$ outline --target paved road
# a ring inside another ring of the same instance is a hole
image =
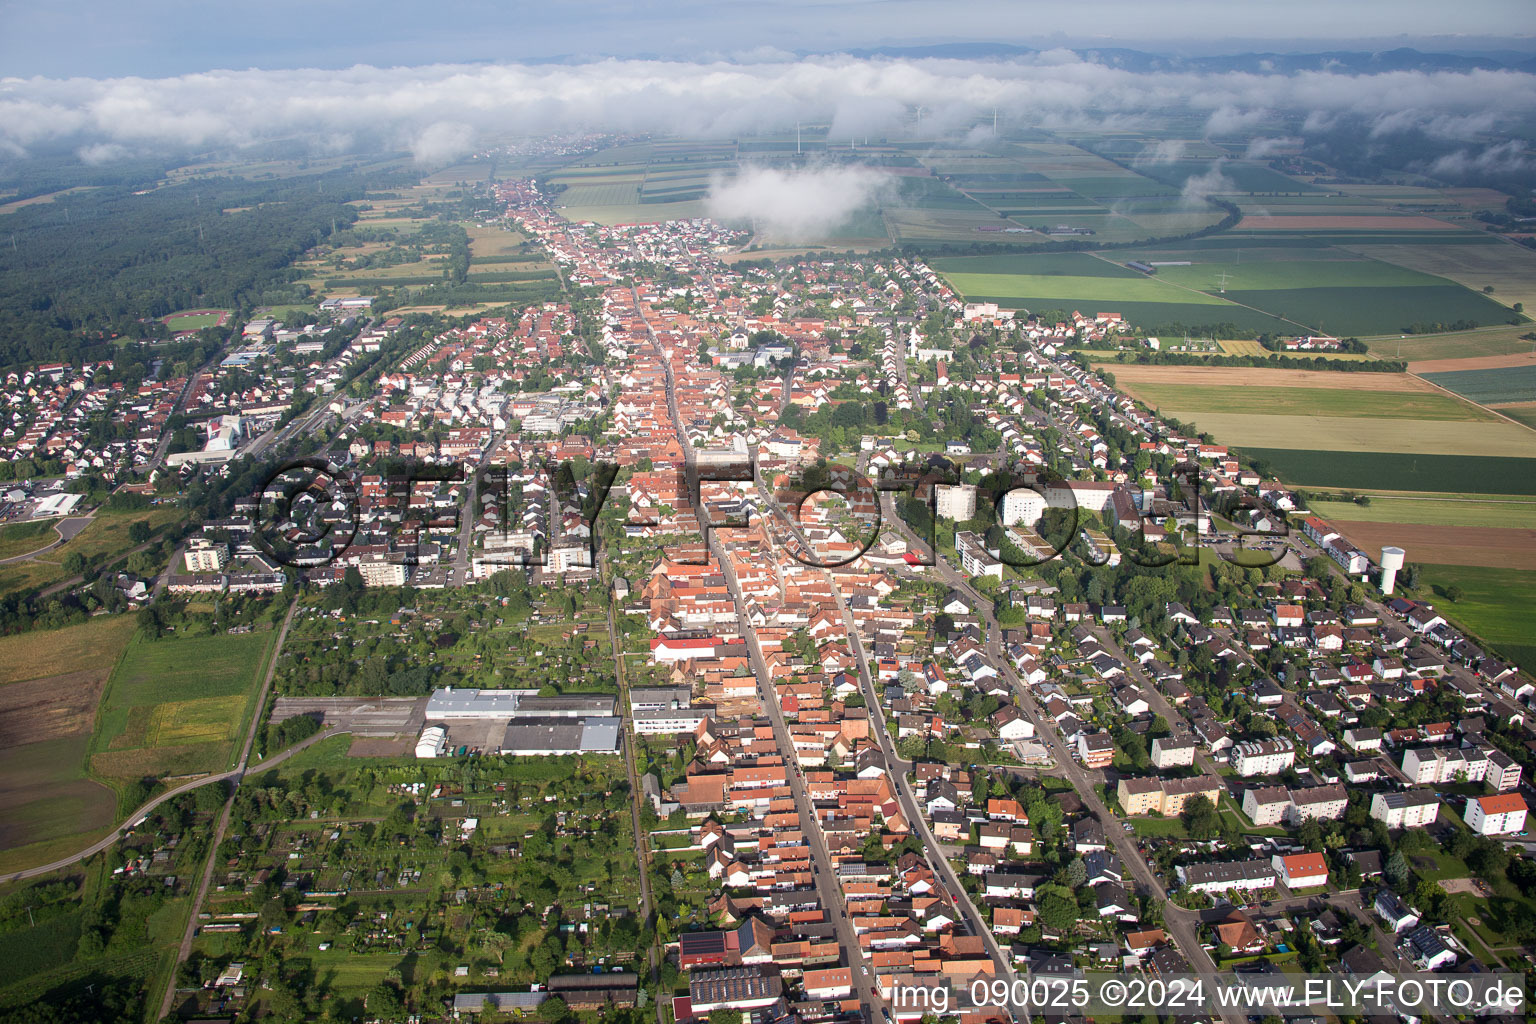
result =
[[[265,710],[266,702],[275,674],[276,667],[289,629],[299,607],[299,601],[290,604],[274,644],[254,713],[235,770],[231,773],[237,785],[231,788],[215,827],[198,890],[194,898],[176,961],[163,997],[159,1018],[163,1019],[170,1014],[176,991],[176,975],[179,968],[190,956],[199,921],[199,914],[211,886],[213,874],[218,861],[218,849],[224,838],[232,813],[235,791],[246,770],[250,753]],[[322,732],[309,739],[331,734]]]
[[[876,1020],[884,1006],[855,934],[823,835],[794,752],[755,630],[748,621],[741,588],[717,531],[708,528],[706,505],[701,499],[696,509],[701,535],[706,536],[709,550],[721,569],[736,608],[738,632],[747,639],[749,658],[757,683],[760,700],[768,714],[777,745],[786,765],[786,774],[804,836],[811,853],[813,885],[834,929],[850,971],[853,990],[869,1020]],[[670,362],[664,359],[669,407],[674,426],[686,454],[689,494],[697,493],[697,469],[693,459],[693,449],[682,423],[676,400],[676,388]],[[647,330],[659,356],[662,349],[647,321]]]
[[[93,521],[93,515],[64,517],[52,523],[57,534],[57,539],[35,550],[16,556],[0,559],[0,566],[28,561],[45,553],[72,539]],[[37,520],[22,520],[28,522]]]
[[[246,768],[246,761],[260,716],[259,704],[239,764],[235,769],[184,783],[148,801],[127,817],[124,823],[98,841],[74,854],[46,864],[5,875],[3,882],[11,882],[53,872],[87,858],[108,848],[129,832],[139,820],[162,804],[192,790],[226,779],[234,779],[237,783],[246,774],[268,770],[324,738],[340,734],[346,730],[329,730],[315,735],[256,765]],[[278,654],[293,613],[292,608],[284,621],[263,690],[262,699],[263,704]]]
[[[932,569],[946,584],[966,595],[987,625],[986,651],[989,660],[1013,689],[1018,705],[1035,726],[1038,738],[1046,744],[1057,763],[1057,771],[1072,784],[1083,804],[1102,824],[1107,841],[1116,851],[1129,880],[1133,881],[1137,890],[1163,906],[1164,928],[1193,970],[1212,986],[1220,978],[1215,963],[1199,942],[1200,914],[1180,908],[1166,899],[1164,887],[1123,825],[1098,795],[1095,778],[1076,760],[1052,723],[1048,724],[1029,689],[1018,676],[1001,647],[1001,628],[992,613],[992,602],[977,592],[966,578],[937,556]],[[896,514],[890,492],[881,493],[883,510],[911,546],[925,553],[928,549]],[[1219,1014],[1230,1024],[1245,1024],[1242,1014],[1227,1008]]]
[[[960,915],[962,928],[972,935],[979,936],[993,961],[996,976],[1012,980],[1014,976],[1010,955],[1005,954],[968,894],[932,832],[912,790],[907,774],[912,768],[912,762],[903,760],[896,751],[869,667],[869,661],[860,633],[832,572],[824,569],[822,574],[829,584],[856,660],[861,691],[872,720],[872,728],[886,761],[902,812],[923,842],[925,860],[943,887],[948,902]],[[758,482],[767,507],[784,527],[794,535],[796,544],[803,550],[813,550],[796,523]]]

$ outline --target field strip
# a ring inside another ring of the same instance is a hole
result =
[[[1410,374],[1420,374],[1438,372],[1452,372],[1464,370],[1495,369],[1536,365],[1536,344],[1531,352],[1506,355],[1478,356],[1463,358],[1445,358],[1410,362],[1407,367]]]
[[[1240,307],[1290,323],[1309,334],[1314,328],[1310,325],[1304,324],[1231,299],[1223,295],[1219,296],[1212,296],[1208,293],[1165,279],[1164,283],[1205,299],[1216,298],[1227,304]],[[1088,253],[1095,258],[1119,267],[1118,263],[1096,253]]]
[[[1260,413],[1217,413],[1165,407],[1162,413],[1213,434],[1219,443],[1245,448],[1306,450],[1369,453],[1536,458],[1536,431],[1515,421],[1493,422],[1486,420],[1428,420],[1306,415],[1275,415]]]
[[[1129,363],[1121,365],[1109,363],[1103,367],[1113,374],[1117,381],[1217,386],[1256,386],[1336,389],[1351,391],[1396,392],[1431,392],[1436,389],[1428,382],[1410,373],[1391,373],[1303,370],[1255,367],[1148,365]]]
[[[1471,400],[1426,378],[1419,377],[1431,385],[1444,393],[1464,402],[1468,402],[1495,415],[1502,421],[1530,432],[1536,435],[1536,428],[1493,407],[1471,403]]]
[[[1536,529],[1497,527],[1446,526],[1365,521],[1347,521],[1340,524],[1340,529],[1352,542],[1369,551],[1385,545],[1394,545],[1404,547],[1416,562],[1536,570]]]

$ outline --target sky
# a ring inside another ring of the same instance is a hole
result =
[[[981,0],[965,3],[900,0],[634,0],[630,2],[481,0],[423,3],[419,0],[265,0],[259,3],[220,3],[203,0],[0,0],[0,75],[28,77],[160,77],[219,69],[345,68],[357,64],[384,66],[598,57],[759,58],[775,52],[821,52],[848,48],[995,41],[1039,48],[1113,46],[1167,53],[1381,49],[1407,45],[1422,49],[1493,50],[1536,48],[1536,5],[1527,0],[1351,0],[1048,0]]]
[[[1466,166],[1524,167],[1536,158],[1506,132],[1536,120],[1536,74],[1508,71],[1403,71],[1358,76],[1336,69],[1282,75],[1178,68],[1139,72],[1085,60],[1065,46],[1112,46],[1168,53],[1360,49],[1385,25],[1402,34],[1376,43],[1467,50],[1536,51],[1536,4],[1529,0],[1393,0],[1389,3],[1078,0],[1074,2],[940,4],[890,0],[807,0],[539,3],[289,0],[230,5],[198,0],[65,0],[52,4],[0,0],[0,159],[69,152],[92,164],[131,156],[226,151],[274,140],[295,140],[315,154],[408,150],[423,165],[442,165],[498,139],[571,131],[654,132],[719,137],[793,128],[797,121],[830,124],[833,139],[981,131],[993,121],[1090,128],[1132,127],[1149,112],[1180,108],[1201,116],[1207,134],[1265,131],[1278,111],[1304,113],[1303,132],[1326,128],[1347,117],[1382,135],[1414,127],[1460,146],[1446,155]],[[1034,50],[1011,58],[857,57],[841,51],[952,42],[1005,42]],[[1314,33],[1288,47],[1272,33]]]

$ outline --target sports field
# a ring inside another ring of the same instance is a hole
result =
[[[112,676],[92,742],[91,771],[108,782],[221,770],[232,756],[234,741],[253,710],[256,683],[274,635],[270,630],[244,634],[151,640],[135,637]]]
[[[1536,603],[1536,572],[1512,569],[1431,564],[1421,564],[1421,589],[1431,591],[1430,598],[1438,612],[1468,629],[1499,653],[1517,663],[1528,672],[1536,671],[1536,639],[1531,630],[1531,609]],[[1459,586],[1465,594],[1460,601],[1452,602],[1443,596],[1447,587]]]
[[[1499,494],[1536,495],[1536,458],[1525,458],[1372,451],[1331,451],[1251,446],[1242,446],[1242,455],[1264,463],[1267,470],[1289,484],[1365,491],[1384,490],[1470,494]]]
[[[229,310],[205,309],[176,312],[163,317],[161,321],[174,332],[191,331],[214,326],[220,326],[226,323],[231,315]]]

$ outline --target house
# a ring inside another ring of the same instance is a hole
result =
[[[1526,826],[1527,808],[1524,798],[1517,793],[1500,793],[1492,795],[1472,797],[1466,803],[1464,819],[1469,829],[1479,835],[1487,836],[1515,834],[1524,831]]]
[[[1457,956],[1434,929],[1421,924],[1410,932],[1404,944],[1404,950],[1414,961],[1420,970],[1432,971],[1457,963]]]
[[[1252,920],[1240,910],[1234,909],[1227,917],[1214,924],[1213,929],[1218,943],[1227,947],[1235,954],[1251,954],[1261,952],[1266,944]]]
[[[1390,828],[1415,828],[1430,825],[1437,819],[1439,802],[1434,793],[1412,790],[1404,792],[1378,792],[1373,794],[1370,807],[1370,816],[1385,823]]]
[[[1115,750],[1110,734],[1103,732],[1095,733],[1079,733],[1076,752],[1078,758],[1087,768],[1094,769],[1107,767],[1113,762]]]
[[[1195,746],[1193,740],[1181,740],[1170,737],[1157,737],[1152,742],[1150,750],[1151,763],[1162,771],[1170,768],[1192,766],[1194,762]]]
[[[1277,880],[1276,871],[1268,861],[1254,860],[1192,864],[1178,866],[1175,871],[1184,887],[1192,891],[1211,893],[1234,889],[1245,890],[1273,888]]]
[[[1295,764],[1295,745],[1289,738],[1281,737],[1273,739],[1240,742],[1234,745],[1229,752],[1230,763],[1238,775],[1245,777],[1257,775],[1276,775]]]
[[[1272,857],[1272,863],[1281,881],[1291,890],[1327,885],[1328,879],[1328,867],[1324,854],[1308,852],[1286,856],[1277,854]]]
[[[1418,926],[1421,917],[1389,888],[1383,888],[1377,892],[1373,907],[1378,916],[1397,934]]]

